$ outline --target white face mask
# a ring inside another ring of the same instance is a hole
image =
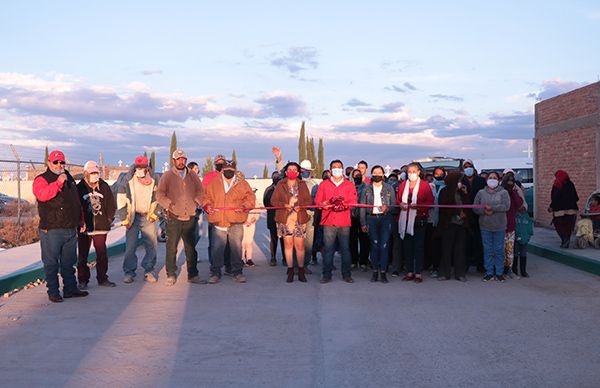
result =
[[[463,185],[461,182],[460,183],[459,181],[457,186],[459,190],[462,189]]]
[[[409,181],[413,182],[417,180],[418,178],[418,174],[416,173],[409,173],[408,176]]]
[[[140,178],[144,178],[146,176],[146,172],[145,169],[136,169],[135,174],[136,177]]]
[[[332,175],[337,178],[344,176],[343,175],[343,169],[341,168],[334,168],[330,171],[332,171]]]
[[[487,182],[488,187],[492,188],[490,189],[495,189],[498,185],[498,181],[499,180],[491,178],[493,179],[488,179]]]
[[[99,174],[90,174],[90,178],[89,179],[90,183],[97,183],[99,180],[100,179]]]

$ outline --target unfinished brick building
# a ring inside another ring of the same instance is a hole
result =
[[[535,219],[540,225],[548,226],[551,221],[551,213],[546,212],[550,202],[550,194],[555,171],[559,169],[567,171],[575,185],[580,198],[579,207],[582,209],[588,196],[600,187],[600,166],[598,166],[600,151],[600,81],[538,103],[535,107],[535,136],[534,140],[535,160]]]

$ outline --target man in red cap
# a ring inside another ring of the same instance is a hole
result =
[[[151,283],[157,283],[157,276],[154,272],[157,259],[157,233],[155,223],[158,219],[159,209],[156,197],[157,181],[153,176],[149,168],[148,159],[144,156],[137,156],[129,172],[127,183],[119,187],[117,193],[117,207],[122,224],[126,227],[126,248],[123,265],[124,277],[123,282],[129,284],[133,282],[136,275],[138,260],[136,253],[140,232],[145,249],[145,254],[142,260],[141,265],[144,270],[144,281]]]
[[[65,168],[65,157],[63,152],[56,150],[49,153],[46,171],[36,177],[33,183],[33,193],[37,200],[38,210],[40,220],[39,227],[41,254],[48,291],[49,300],[56,303],[61,302],[66,298],[87,296],[89,292],[78,290],[74,267],[77,261],[77,228],[82,233],[86,230],[81,206],[76,185],[73,178]],[[60,272],[63,280],[63,297],[59,291],[58,271]]]

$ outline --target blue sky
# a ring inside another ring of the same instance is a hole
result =
[[[327,1],[286,2],[282,1],[145,1],[84,3],[73,1],[35,2],[25,1],[2,4],[0,17],[0,156],[8,156],[8,144],[14,144],[25,158],[39,159],[45,145],[63,149],[75,163],[97,158],[101,151],[109,164],[121,159],[127,163],[145,150],[156,150],[160,162],[167,158],[170,135],[176,129],[180,145],[195,160],[236,149],[241,169],[250,175],[260,173],[265,162],[272,166],[271,145],[281,146],[285,159],[297,158],[297,136],[301,121],[305,119],[309,135],[325,139],[327,161],[338,157],[350,165],[360,160],[397,166],[415,158],[433,155],[461,156],[475,159],[522,156],[533,134],[533,106],[538,101],[598,80],[600,63],[597,39],[600,34],[600,3],[592,1],[530,1],[526,2],[434,1]]]

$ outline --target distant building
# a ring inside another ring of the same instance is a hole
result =
[[[534,145],[535,167],[535,217],[537,222],[546,226],[550,225],[552,216],[547,211],[550,201],[550,194],[556,170],[565,170],[570,176],[576,187],[580,198],[579,207],[583,208],[589,195],[600,187],[600,168],[599,164],[600,146],[600,81],[538,103],[535,107],[535,132]]]

